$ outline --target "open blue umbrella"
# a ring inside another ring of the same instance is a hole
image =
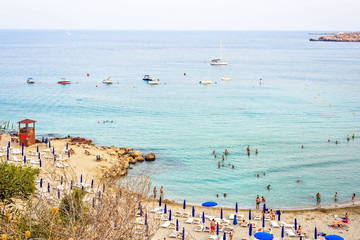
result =
[[[226,232],[224,232],[223,239],[224,240],[226,240]]]
[[[252,234],[252,224],[250,224],[249,229],[249,235],[251,238]]]
[[[206,202],[201,204],[203,205],[201,206],[208,207],[213,207],[217,205],[217,203],[215,202]]]
[[[238,213],[238,203],[236,201],[235,212]]]
[[[254,234],[254,237],[260,240],[272,240],[274,238],[271,234],[264,232],[258,232]]]
[[[315,226],[315,231],[314,236],[315,234],[314,239],[317,239],[317,228]]]
[[[94,182],[94,180],[92,178],[91,184],[91,188],[93,188]]]
[[[161,208],[161,195],[159,198],[159,205]]]
[[[176,219],[176,231],[179,231],[179,228],[178,230],[179,226],[178,219]]]
[[[183,208],[185,211],[186,207],[186,200],[184,200],[183,204]]]
[[[295,230],[297,230],[297,219],[295,217],[294,226]]]
[[[281,235],[282,240],[284,237],[284,226],[282,226]]]
[[[328,240],[344,240],[344,238],[340,236],[336,235],[329,235],[325,236],[325,239]]]
[[[26,156],[24,156],[24,165],[26,162]]]
[[[262,220],[262,226],[264,232],[265,224],[265,217],[263,215]]]
[[[235,214],[234,216],[233,225],[237,225],[237,218]]]
[[[171,210],[169,210],[169,221],[171,221]]]
[[[195,217],[195,209],[193,205],[192,210],[192,217]]]
[[[220,218],[221,219],[223,219],[223,209],[221,207]]]
[[[43,179],[41,177],[40,182],[40,188],[42,188],[43,183]]]
[[[167,212],[167,204],[165,202],[164,210],[164,214],[168,213]]]
[[[205,223],[205,215],[203,211],[202,216],[202,222]]]
[[[280,221],[281,216],[281,212],[279,208],[278,215],[278,221]]]
[[[217,223],[217,225],[216,232],[218,236],[219,234],[219,223]]]
[[[251,209],[249,209],[249,220],[251,220]]]

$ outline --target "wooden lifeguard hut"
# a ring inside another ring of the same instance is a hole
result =
[[[19,144],[21,147],[23,143],[24,145],[25,146],[29,146],[33,144],[35,144],[35,123],[36,121],[28,119],[24,119],[24,120],[18,122],[19,124]],[[34,124],[31,126],[29,126],[29,124]]]

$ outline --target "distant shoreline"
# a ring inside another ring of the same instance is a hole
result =
[[[322,36],[317,39],[312,39],[314,38],[309,39],[309,41],[319,41],[338,42],[360,42],[360,32],[351,32],[347,33],[339,33],[335,34],[331,33],[332,34],[326,34],[325,32],[324,36]],[[317,34],[311,34],[314,35],[319,35]]]

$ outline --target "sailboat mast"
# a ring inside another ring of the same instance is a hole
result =
[[[220,61],[222,61],[222,40],[220,40]]]

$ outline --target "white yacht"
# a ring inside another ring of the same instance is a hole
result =
[[[263,84],[264,83],[262,79],[260,77],[259,84]]]
[[[151,85],[156,85],[160,82],[154,79],[146,82]]]
[[[102,82],[102,83],[107,84],[112,84],[113,83],[109,76],[105,78]]]
[[[204,85],[208,84],[212,84],[212,81],[208,80],[203,80],[198,82],[200,83],[198,84],[204,84]]]
[[[228,62],[224,62],[222,59],[222,41],[220,41],[220,58],[211,60],[210,63],[212,65],[228,65]]]
[[[34,81],[33,78],[28,78],[27,81],[27,83],[35,83],[35,79]]]
[[[226,76],[221,79],[224,81],[230,81],[232,79],[230,77]]]

